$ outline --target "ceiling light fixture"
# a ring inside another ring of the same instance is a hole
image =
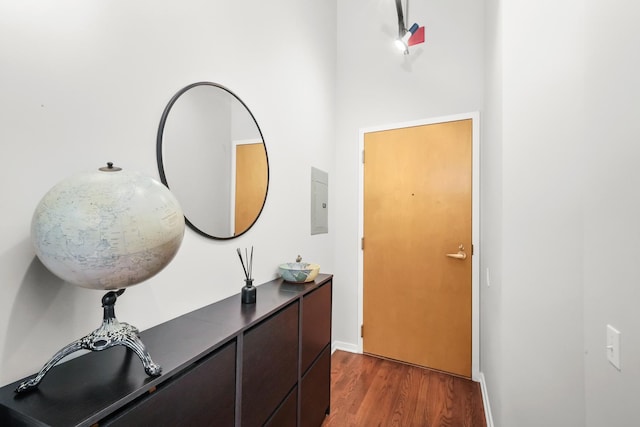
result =
[[[409,29],[405,31],[404,35],[403,35],[395,41],[396,45],[399,49],[408,53],[409,40],[417,31],[419,27],[417,23],[414,23]]]
[[[396,0],[396,7],[398,19],[398,37],[395,42],[395,43],[399,50],[403,51],[405,55],[409,53],[408,47],[417,44],[424,42],[425,38],[424,32],[425,30],[423,26],[421,28],[416,22],[407,30],[405,26],[405,20],[401,0]],[[408,0],[407,1],[407,11],[408,9]]]

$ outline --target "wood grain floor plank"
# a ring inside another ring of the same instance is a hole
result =
[[[472,381],[423,368],[404,364],[367,355],[336,351],[332,357],[331,413],[325,420],[322,427],[481,427],[486,427],[485,418],[479,384]]]

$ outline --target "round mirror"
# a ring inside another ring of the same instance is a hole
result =
[[[173,192],[182,207],[187,225],[200,234],[215,239],[230,239],[238,236],[250,229],[260,215],[266,199],[269,179],[268,157],[261,131],[253,115],[243,101],[227,88],[211,82],[199,82],[187,86],[174,95],[164,110],[158,130],[156,152],[161,181]]]

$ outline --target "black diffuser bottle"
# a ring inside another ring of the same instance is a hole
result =
[[[242,289],[241,294],[241,300],[242,304],[254,304],[256,301],[257,291],[253,284],[253,279],[251,276],[252,272],[253,250],[252,246],[250,257],[247,249],[245,249],[245,259],[243,259],[242,254],[240,248],[237,248],[237,252],[241,262],[245,276],[245,285]]]
[[[242,289],[241,295],[241,299],[243,304],[254,304],[256,301],[256,293],[257,295],[256,289],[253,285],[253,279],[248,277],[245,281],[245,285]]]

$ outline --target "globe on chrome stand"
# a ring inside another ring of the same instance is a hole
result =
[[[139,357],[147,374],[151,376],[161,375],[162,368],[152,360],[138,334],[138,329],[126,323],[118,321],[115,315],[115,303],[126,287],[138,284],[157,274],[173,259],[182,242],[185,225],[183,213],[176,198],[164,185],[153,179],[138,173],[125,171],[109,163],[95,172],[78,174],[60,182],[45,195],[36,208],[31,225],[31,238],[38,258],[55,275],[72,284],[86,288],[109,291],[102,297],[103,317],[101,326],[84,337],[74,341],[57,352],[34,377],[21,383],[15,392],[23,392],[37,387],[49,370],[65,357],[79,350],[101,351],[119,345],[127,347]]]

